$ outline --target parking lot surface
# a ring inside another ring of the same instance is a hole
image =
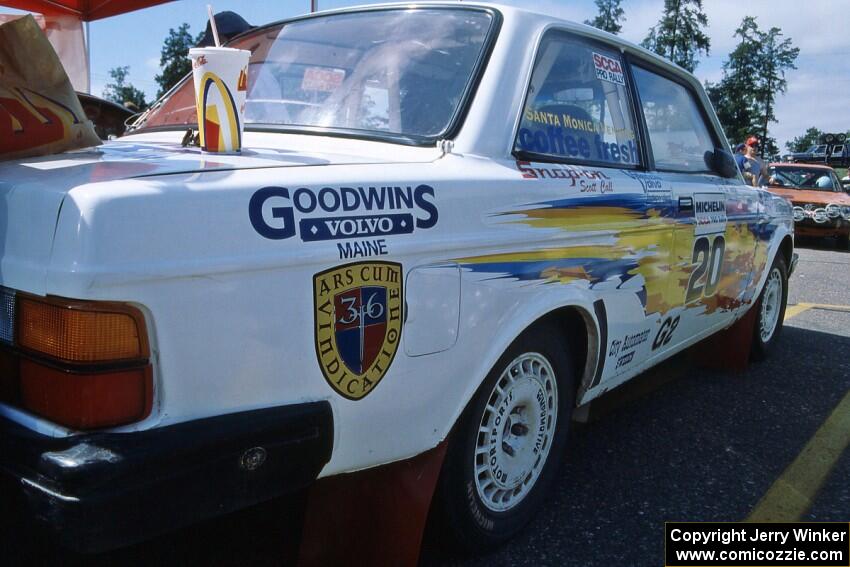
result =
[[[789,308],[779,346],[771,358],[742,372],[702,369],[694,361],[694,347],[606,396],[594,409],[590,423],[573,425],[568,453],[550,498],[533,523],[510,543],[486,555],[466,558],[446,549],[429,536],[423,552],[421,565],[663,565],[663,526],[665,521],[734,521],[780,514],[784,520],[850,521],[850,452],[835,446],[850,437],[843,418],[850,401],[850,254],[833,248],[832,243],[803,243],[799,249],[800,261],[790,283]],[[6,564],[124,564],[287,565],[296,557],[303,497],[275,501],[166,536],[142,545],[96,557],[75,555],[57,548],[19,525],[5,525],[0,539],[0,555]],[[795,495],[791,507],[786,506],[783,489]]]

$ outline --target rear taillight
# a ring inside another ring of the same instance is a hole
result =
[[[83,364],[116,362],[146,358],[147,353],[140,327],[144,325],[141,315],[136,309],[120,304],[103,304],[92,302],[46,300],[19,296],[16,313],[16,342],[19,347],[62,362]]]
[[[0,294],[0,342],[8,345],[0,349],[0,401],[15,405],[62,425],[77,429],[92,429],[131,423],[145,418],[152,411],[153,383],[144,317],[137,308],[121,303],[44,298],[2,290]]]

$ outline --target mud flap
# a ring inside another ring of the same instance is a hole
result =
[[[410,459],[353,473],[339,475],[319,480],[310,489],[304,523],[298,562],[299,567],[349,564],[353,561],[359,564],[377,566],[416,566],[429,509],[447,447],[445,441],[433,449]]]
[[[691,348],[690,353],[694,361],[704,368],[742,372],[748,369],[757,312],[756,306],[752,306],[744,316],[727,329],[715,334],[699,343],[699,348]]]

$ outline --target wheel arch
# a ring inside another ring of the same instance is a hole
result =
[[[770,269],[777,256],[781,255],[788,269],[791,269],[794,251],[794,243],[793,228],[789,229],[782,226],[776,235],[768,242],[766,260],[763,268],[758,276],[758,280],[755,284],[752,299],[750,306],[754,305],[764,286]]]
[[[537,325],[552,323],[559,327],[570,351],[576,383],[575,399],[576,403],[590,387],[595,377],[600,358],[599,353],[604,347],[603,342],[607,342],[604,336],[608,321],[599,320],[600,314],[597,308],[594,314],[580,306],[570,305],[557,308],[542,316],[527,327],[523,332]],[[600,317],[605,317],[604,308]]]
[[[780,244],[779,251],[783,255],[786,265],[789,269],[791,269],[794,246],[793,238],[790,234],[786,234]]]
[[[525,319],[528,323],[514,327],[510,333],[505,333],[489,352],[478,370],[474,384],[466,394],[452,422],[451,431],[455,427],[491,371],[501,357],[522,334],[540,325],[554,324],[562,331],[571,355],[576,381],[575,399],[576,403],[594,380],[604,348],[607,321],[598,319],[600,300],[592,303],[580,300],[551,305],[547,308],[534,311]],[[604,318],[604,307],[601,312]]]

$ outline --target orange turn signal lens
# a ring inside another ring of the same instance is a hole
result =
[[[123,304],[83,302],[79,301],[35,298],[19,295],[17,307],[17,343],[20,347],[60,361],[81,364],[143,359],[148,356],[143,315],[136,309]]]

